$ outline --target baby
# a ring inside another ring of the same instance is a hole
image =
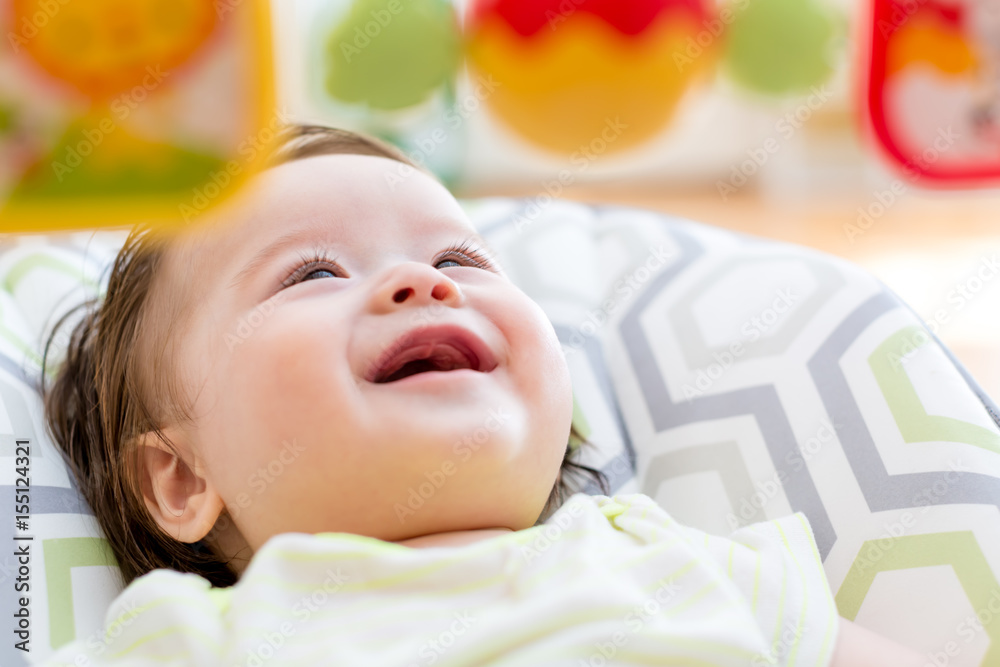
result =
[[[269,167],[235,200],[182,234],[133,231],[114,264],[106,295],[78,324],[58,376],[46,393],[47,420],[119,561],[127,588],[110,607],[103,632],[65,645],[46,664],[58,665],[539,665],[923,665],[920,655],[838,618],[807,521],[802,514],[743,528],[725,540],[679,525],[645,495],[573,495],[570,476],[588,475],[609,494],[601,473],[578,463],[569,373],[553,328],[541,309],[514,285],[447,190],[388,145],[352,133],[312,126],[290,128],[281,139]]]

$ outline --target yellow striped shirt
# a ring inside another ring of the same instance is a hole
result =
[[[458,547],[413,548],[346,533],[277,535],[258,550],[237,586],[214,590],[202,577],[159,569],[136,580],[116,599],[106,615],[103,635],[81,639],[61,648],[44,664],[73,666],[178,665],[261,667],[268,665],[363,665],[412,667],[481,665],[595,667],[614,665],[752,666],[781,665],[825,667],[831,660],[839,619],[807,520],[802,513],[742,528],[724,539],[679,524],[645,494],[630,494],[612,497],[575,494],[543,525]]]

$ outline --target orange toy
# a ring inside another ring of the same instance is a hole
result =
[[[639,145],[664,128],[681,98],[698,73],[713,64],[722,30],[711,30],[714,24],[701,0],[482,0],[472,3],[468,25],[468,54],[475,76],[490,77],[498,83],[486,103],[514,131],[537,146],[560,153],[574,153],[595,143],[608,153]]]
[[[149,76],[148,69],[172,70],[187,61],[212,33],[218,17],[213,5],[202,0],[88,0],[84,2],[68,2],[53,13],[32,39],[25,39],[24,48],[40,66],[57,79],[67,82],[89,97],[106,98],[139,84]],[[40,10],[38,0],[13,0],[14,25],[22,25],[33,20]]]
[[[193,224],[202,214],[235,193],[241,183],[262,166],[264,150],[284,118],[275,112],[268,0],[0,0],[0,27],[11,47],[0,52],[0,232],[117,226],[150,220],[169,228]]]

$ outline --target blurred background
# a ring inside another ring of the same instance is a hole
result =
[[[881,278],[920,314],[996,399],[1000,394],[1000,0],[174,0],[0,0],[0,25],[9,47],[0,52],[0,198],[13,202],[63,201],[67,209],[45,213],[53,224],[82,220],[85,212],[72,197],[172,189],[185,192],[182,217],[207,207],[259,154],[245,141],[279,120],[313,121],[373,133],[394,143],[436,173],[460,197],[521,196],[537,209],[554,197],[648,207],[741,232],[803,244],[855,261]],[[240,162],[222,178],[227,158],[238,154]],[[175,200],[159,212],[176,218]]]

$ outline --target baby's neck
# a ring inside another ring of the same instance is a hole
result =
[[[398,541],[394,543],[414,548],[441,547],[454,547],[461,546],[511,533],[511,528],[485,528],[481,529],[452,531],[423,535]],[[238,577],[242,575],[249,563],[251,554],[249,548],[244,541],[239,543],[241,548],[237,550],[231,536],[227,542],[232,552],[236,551],[237,555],[228,560],[228,564],[236,573]]]
[[[462,530],[430,534],[401,540],[394,543],[415,548],[438,547],[449,547],[460,546],[512,533],[510,528],[485,528],[484,529]]]

